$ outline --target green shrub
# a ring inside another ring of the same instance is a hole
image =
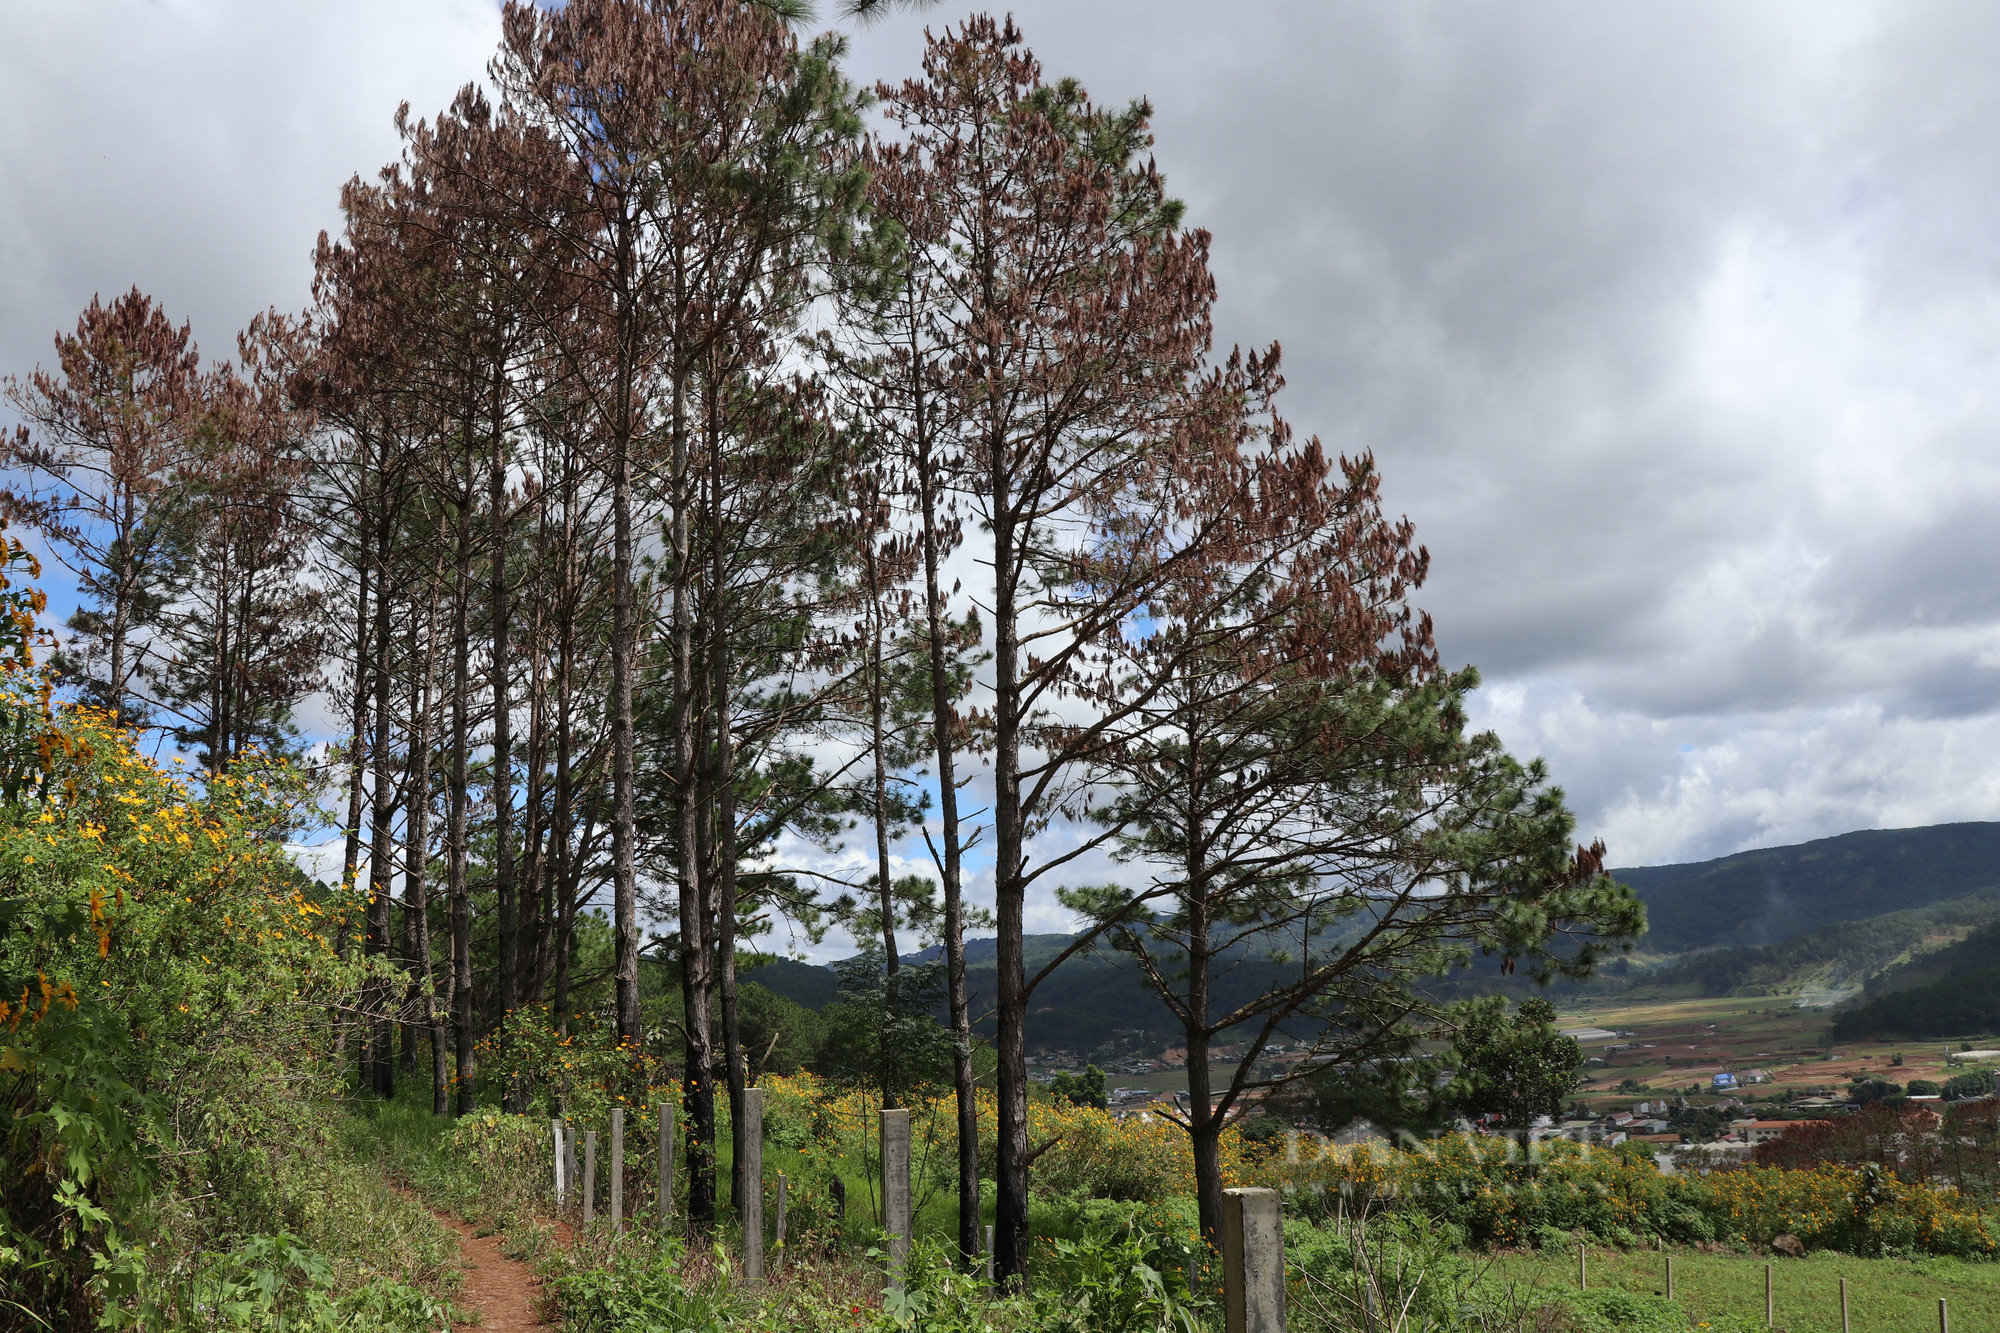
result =
[[[1194,1199],[1178,1195],[1148,1202],[1135,1202],[1068,1194],[1046,1194],[1030,1198],[1030,1231],[1034,1236],[1047,1239],[1083,1240],[1092,1235],[1108,1235],[1121,1238],[1134,1234],[1146,1235],[1156,1247],[1172,1244],[1184,1248],[1199,1234],[1198,1210]]]
[[[78,1324],[88,1320],[101,1292],[129,1296],[144,1268],[139,1252],[128,1244],[131,1227],[151,1198],[158,1175],[139,1135],[158,1124],[159,1101],[141,1093],[124,1076],[131,1048],[121,1017],[88,999],[65,1005],[60,996],[44,1000],[40,1017],[17,1028],[0,1054],[0,1076],[13,1094],[0,1104],[6,1123],[0,1132],[0,1299]]]
[[[1414,1331],[1516,1328],[1505,1316],[1489,1320],[1493,1294],[1481,1291],[1487,1265],[1459,1249],[1464,1237],[1451,1225],[1412,1213],[1383,1211],[1367,1217],[1341,1212],[1319,1227],[1288,1229],[1286,1254],[1293,1328],[1344,1333],[1392,1327]]]
[[[886,1291],[876,1326],[880,1333],[991,1333],[994,1304],[986,1296],[984,1280],[959,1269],[954,1262],[955,1248],[926,1238],[913,1244],[905,1262],[901,1288]]]
[[[1080,1240],[1057,1239],[1037,1270],[1036,1327],[1050,1333],[1200,1333],[1213,1303],[1190,1292],[1184,1255],[1176,1254],[1173,1244],[1130,1228],[1121,1236],[1099,1231]]]
[[[242,1236],[233,1248],[163,1274],[147,1274],[132,1304],[109,1312],[113,1328],[132,1324],[149,1329],[220,1329],[278,1333],[449,1333],[454,1313],[449,1303],[406,1282],[384,1276],[344,1292],[338,1291],[334,1266],[295,1236],[282,1234]]]
[[[1708,1172],[1661,1173],[1642,1144],[1592,1150],[1560,1140],[1537,1146],[1532,1160],[1501,1140],[1447,1135],[1416,1150],[1384,1149],[1345,1151],[1289,1172],[1290,1198],[1343,1199],[1352,1207],[1386,1207],[1456,1224],[1471,1244],[1483,1247],[1541,1246],[1553,1234],[1587,1236],[1599,1242],[1628,1247],[1661,1238],[1683,1243],[1716,1242],[1767,1244],[1780,1233],[1796,1234],[1808,1247],[1862,1254],[1898,1253],[1990,1258],[2000,1254],[1991,1204],[1926,1179],[1905,1180],[1871,1163],[1852,1168],[1828,1162],[1794,1169],[1758,1165]]]
[[[1579,1333],[1686,1333],[1689,1319],[1678,1303],[1659,1296],[1616,1290],[1562,1293],[1558,1299],[1573,1315],[1572,1327]]]
[[[676,1242],[612,1247],[603,1263],[578,1255],[571,1259],[577,1266],[555,1277],[548,1287],[554,1307],[568,1333],[718,1333],[732,1325],[735,1309],[726,1281],[694,1282],[685,1281],[686,1251]]]

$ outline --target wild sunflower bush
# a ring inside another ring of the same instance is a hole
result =
[[[1246,1174],[1245,1181],[1285,1189],[1292,1214],[1320,1218],[1343,1208],[1396,1209],[1420,1213],[1459,1229],[1472,1245],[1535,1246],[1551,1235],[1566,1239],[1574,1233],[1625,1246],[1661,1239],[1680,1244],[1730,1240],[1765,1245],[1781,1234],[1794,1234],[1808,1247],[1864,1254],[1915,1253],[1984,1258],[1999,1256],[1994,1217],[1948,1188],[1900,1180],[1876,1168],[1823,1165],[1798,1171],[1753,1166],[1700,1173],[1662,1174],[1643,1146],[1594,1149],[1560,1140],[1537,1146],[1531,1159],[1506,1140],[1453,1134],[1412,1148],[1310,1148],[1290,1160],[1277,1157]]]
[[[223,1286],[239,1243],[277,1234],[339,1256],[328,1268],[335,1293],[389,1279],[436,1285],[446,1274],[450,1246],[434,1222],[394,1198],[345,1151],[332,1058],[333,1014],[360,982],[360,969],[337,956],[329,923],[344,899],[309,882],[284,848],[310,806],[305,780],[282,764],[253,761],[198,778],[153,763],[107,714],[53,703],[53,680],[34,665],[32,561],[1,537],[0,620],[0,1120],[0,1306],[66,1328],[149,1319],[149,1327],[173,1327],[171,1288],[212,1269]]]

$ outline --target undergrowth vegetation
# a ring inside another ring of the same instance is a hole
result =
[[[766,1080],[766,1218],[778,1171],[785,1171],[792,1205],[786,1248],[771,1253],[772,1280],[755,1288],[741,1281],[739,1234],[691,1245],[674,1224],[663,1239],[652,1203],[651,1104],[628,1093],[630,1230],[614,1237],[602,1218],[558,1244],[549,1119],[487,1112],[450,1123],[400,1103],[375,1109],[369,1135],[392,1170],[431,1200],[504,1231],[543,1272],[551,1311],[570,1329],[964,1330],[968,1333],[1187,1333],[1220,1326],[1220,1271],[1198,1234],[1185,1137],[1171,1126],[1053,1102],[1034,1104],[1036,1141],[1051,1144],[1035,1177],[1035,1252],[1021,1293],[990,1296],[980,1275],[951,1262],[951,1194],[941,1176],[951,1124],[921,1099],[912,1109],[917,1236],[900,1289],[885,1293],[874,1180],[873,1102],[869,1095],[806,1077]],[[1285,1194],[1291,1325],[1294,1329],[1570,1333],[1689,1329],[1688,1310],[1654,1290],[1565,1290],[1555,1271],[1523,1276],[1520,1255],[1573,1256],[1580,1241],[1644,1257],[1663,1244],[1702,1264],[1755,1249],[1788,1232],[1816,1251],[1902,1258],[1900,1266],[1992,1257],[1994,1220],[1967,1197],[1877,1170],[1748,1168],[1666,1176],[1642,1149],[1592,1150],[1559,1140],[1526,1157],[1504,1140],[1448,1137],[1405,1149],[1323,1147],[1302,1136],[1256,1143],[1230,1132],[1229,1183],[1279,1187]],[[1732,1329],[1738,1316],[1721,1307],[1704,1316],[1712,1330]],[[574,1125],[601,1131],[605,1122],[579,1113]]]

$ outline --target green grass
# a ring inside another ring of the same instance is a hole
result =
[[[1914,1333],[1938,1328],[1938,1298],[1948,1299],[1953,1333],[2000,1329],[2000,1264],[1940,1259],[1867,1259],[1821,1252],[1802,1259],[1674,1252],[1675,1294],[1694,1328],[1721,1321],[1763,1327],[1765,1265],[1770,1262],[1774,1284],[1776,1327],[1792,1333],[1840,1333],[1839,1282],[1847,1278],[1853,1333]],[[1587,1254],[1591,1289],[1614,1288],[1649,1294],[1664,1292],[1664,1256],[1658,1252],[1593,1249]],[[1491,1278],[1574,1289],[1577,1277],[1575,1252],[1564,1254],[1498,1257]]]

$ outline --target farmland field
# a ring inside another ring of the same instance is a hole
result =
[[[1585,1099],[1608,1102],[1619,1084],[1629,1078],[1656,1092],[1708,1091],[1713,1074],[1759,1067],[1771,1074],[1773,1082],[1744,1090],[1764,1098],[1781,1091],[1824,1092],[1842,1088],[1857,1074],[1904,1084],[1918,1078],[1942,1081],[1966,1067],[1948,1066],[1946,1045],[1869,1040],[1830,1047],[1826,1044],[1827,1009],[1794,1007],[1787,999],[1758,996],[1638,1000],[1617,997],[1568,1003],[1560,1011],[1564,1028],[1595,1027],[1634,1034],[1618,1044],[1636,1043],[1635,1048],[1603,1055],[1600,1042],[1585,1042],[1586,1056],[1601,1056],[1603,1063],[1586,1066]],[[1967,1034],[1979,1046],[1989,1045],[1975,1034]]]

